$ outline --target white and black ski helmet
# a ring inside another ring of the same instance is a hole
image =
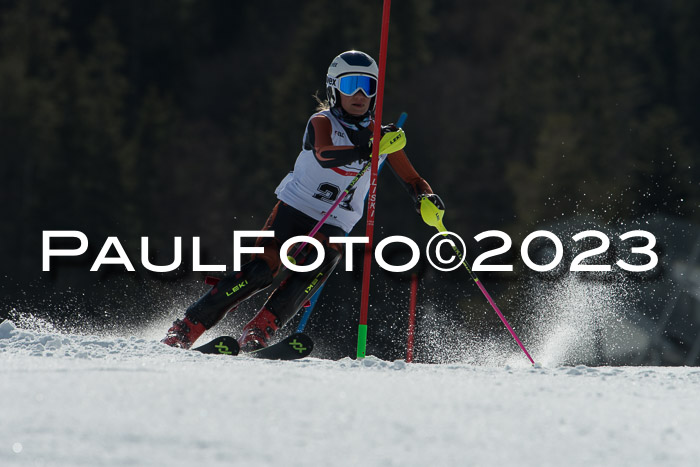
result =
[[[367,54],[360,51],[352,50],[341,53],[334,58],[328,69],[327,75],[326,92],[328,101],[331,108],[341,105],[339,93],[343,90],[348,91],[342,93],[348,95],[353,95],[356,91],[361,89],[367,96],[372,98],[370,105],[370,111],[374,110],[376,102],[376,91],[378,76],[378,67],[375,61]],[[353,80],[351,85],[348,79],[342,81],[343,86],[351,86],[353,89],[341,87],[341,78],[344,77],[350,77],[354,76],[371,78],[363,83]]]

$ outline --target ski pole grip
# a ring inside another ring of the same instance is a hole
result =
[[[424,197],[420,201],[420,212],[421,216],[425,223],[436,228],[441,231],[444,231],[445,229],[442,223],[442,218],[445,212],[439,208],[431,201],[428,198]]]

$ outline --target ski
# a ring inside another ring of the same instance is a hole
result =
[[[234,356],[239,354],[240,348],[236,339],[230,336],[220,336],[201,346],[194,348],[193,350],[206,354],[215,354],[230,355]]]
[[[275,360],[292,360],[304,358],[310,354],[313,349],[313,342],[311,338],[305,334],[301,333],[295,333],[282,340],[265,348],[241,354],[257,358]],[[230,336],[220,336],[205,344],[199,347],[192,349],[205,354],[239,355],[240,349],[237,340]]]
[[[274,360],[293,360],[303,358],[309,355],[313,349],[313,342],[311,338],[305,334],[297,332],[274,344],[264,348],[245,354],[253,357]]]

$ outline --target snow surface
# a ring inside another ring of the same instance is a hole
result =
[[[89,336],[21,329],[8,320],[0,324],[0,466],[186,466],[249,465],[360,466],[507,465],[530,466],[675,466],[700,464],[700,423],[698,416],[700,369],[683,367],[531,367],[526,360],[500,367],[458,363],[435,365],[383,361],[373,357],[332,361],[310,358],[293,362],[260,361],[246,357],[209,356],[162,346],[156,338]]]

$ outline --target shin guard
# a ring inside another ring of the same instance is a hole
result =
[[[327,279],[333,271],[342,257],[342,253],[329,247],[324,247],[325,257],[321,265],[316,270],[305,272],[293,272],[270,296],[263,308],[268,310],[276,316],[281,326],[287,323],[315,293],[318,289]],[[305,262],[309,264],[316,260],[317,256],[315,248]]]
[[[260,259],[256,259],[244,265],[239,272],[227,276],[220,280],[208,293],[203,296],[187,310],[185,315],[192,323],[201,323],[208,330],[221,320],[226,313],[246,299],[270,285],[273,279],[272,272],[266,262]]]

